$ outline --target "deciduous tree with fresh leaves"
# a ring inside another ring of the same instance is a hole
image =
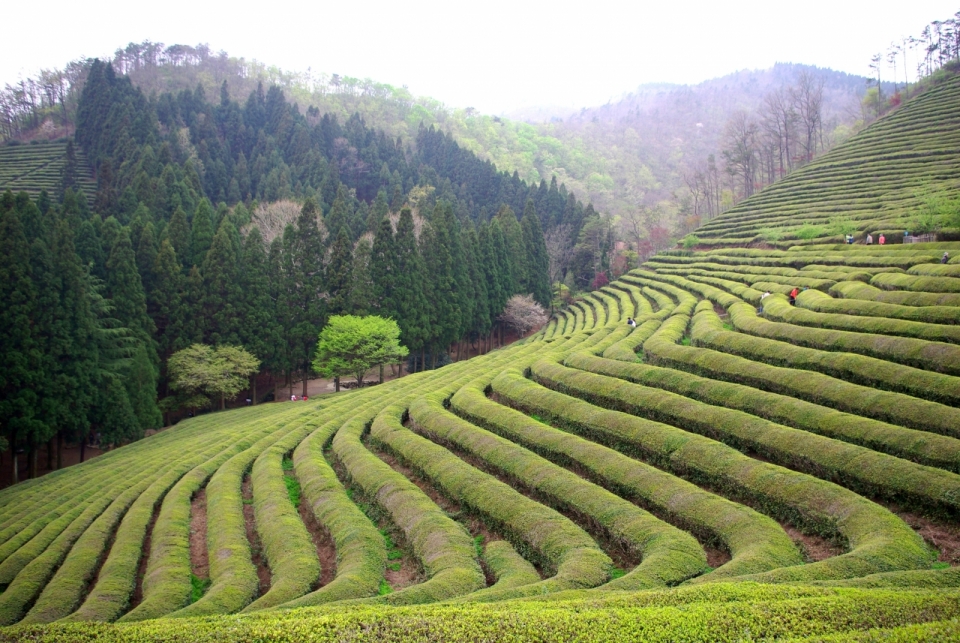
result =
[[[219,398],[221,410],[225,407],[226,398],[235,396],[247,386],[249,376],[259,368],[260,360],[239,346],[224,345],[216,347],[202,344],[195,344],[173,354],[168,361],[168,370],[171,388],[180,392],[188,398],[181,405],[190,408],[199,408],[211,400]]]
[[[375,365],[398,362],[407,357],[408,349],[399,343],[400,328],[395,321],[377,316],[360,317],[352,315],[331,316],[320,334],[316,353],[313,363],[314,370],[323,376],[337,378],[348,375],[355,377],[358,385],[362,384],[365,373]]]

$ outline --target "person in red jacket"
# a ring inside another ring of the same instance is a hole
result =
[[[790,292],[789,297],[789,302],[792,306],[796,304],[796,297],[797,297],[799,293],[799,289],[797,287],[793,287],[795,288]]]
[[[882,234],[879,235],[878,244],[881,245],[885,245],[885,236]]]

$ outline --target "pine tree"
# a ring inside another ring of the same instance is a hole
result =
[[[352,244],[346,226],[342,226],[331,248],[329,262],[326,268],[326,283],[328,295],[327,304],[327,310],[330,315],[340,315],[348,312],[351,281],[352,255]]]
[[[302,209],[288,245],[285,232],[285,253],[289,255],[284,292],[286,307],[289,317],[289,330],[287,334],[291,351],[291,368],[306,374],[310,367],[318,335],[325,319],[325,306],[321,295],[323,291],[323,242],[318,222],[320,211],[316,203],[308,198]],[[303,384],[305,395],[307,382],[304,377]]]
[[[344,184],[340,184],[325,221],[325,225],[331,236],[330,241],[332,244],[336,233],[345,227],[349,230],[349,225],[350,211],[347,202],[347,195]]]
[[[94,226],[90,219],[82,222],[77,232],[76,249],[84,265],[88,267],[93,275],[102,280],[106,279],[106,261],[100,239]]]
[[[471,316],[469,323],[468,332],[481,336],[486,335],[490,331],[489,298],[486,274],[481,264],[483,257],[476,231],[471,225],[466,225],[462,232],[462,241],[464,260],[467,270],[468,278],[473,290]]]

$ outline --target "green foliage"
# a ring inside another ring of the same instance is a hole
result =
[[[326,377],[338,377],[348,375],[355,377],[358,384],[362,383],[365,373],[375,365],[400,361],[407,355],[409,350],[399,344],[400,330],[395,321],[376,316],[358,317],[351,314],[331,317],[321,333],[313,364],[314,370]]]
[[[195,344],[172,355],[169,359],[167,365],[171,383],[171,387],[188,395],[201,395],[210,399],[220,398],[222,409],[225,398],[234,396],[245,388],[248,376],[256,371],[260,361],[241,347],[225,345],[216,347],[199,344]]]

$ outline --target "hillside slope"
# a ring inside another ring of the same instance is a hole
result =
[[[904,230],[926,232],[939,222],[938,202],[954,200],[960,187],[960,73],[943,76],[937,85],[913,99],[819,159],[743,202],[699,229],[697,235],[705,239],[717,238],[723,243],[739,244],[761,239],[791,242],[829,237],[839,241],[847,231],[863,238],[868,233],[886,232],[893,240],[899,240]]]
[[[64,140],[26,145],[10,145],[0,146],[0,191],[10,190],[15,193],[22,191],[35,198],[44,189],[54,198],[59,192],[63,169],[67,159],[67,144]],[[82,151],[78,149],[76,158],[77,184],[82,190],[91,203],[96,193],[96,184],[90,175],[89,166]]]
[[[807,244],[785,250],[737,247],[664,253],[554,315],[543,329],[526,340],[481,356],[350,392],[203,415],[80,465],[0,490],[0,641],[427,640],[832,640],[960,640],[960,241],[886,246]],[[857,188],[847,169],[871,140],[886,142],[876,175],[897,177],[937,151],[935,129],[950,127],[957,86],[953,80],[927,93],[817,165],[819,184]],[[875,200],[904,193],[909,182],[877,181]],[[948,184],[937,172],[916,172],[913,186]],[[810,178],[796,189],[801,201],[817,191]]]

